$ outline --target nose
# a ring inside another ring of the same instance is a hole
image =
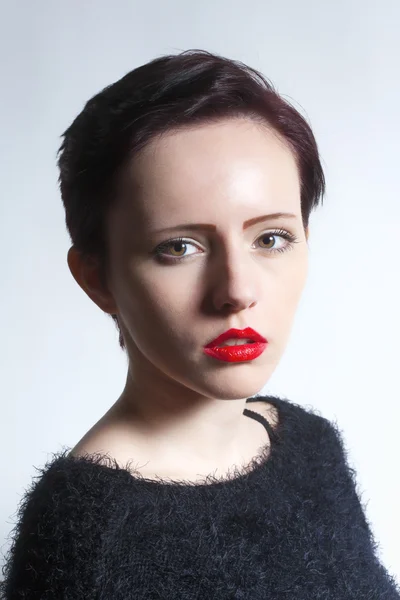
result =
[[[221,311],[230,307],[232,311],[237,312],[256,305],[259,297],[258,291],[260,278],[257,274],[254,268],[254,263],[251,265],[251,258],[240,256],[238,252],[236,251],[220,259],[219,265],[215,267],[215,279],[212,291],[213,303],[216,310]]]

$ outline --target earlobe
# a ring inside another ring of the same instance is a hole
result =
[[[94,256],[83,256],[73,245],[69,250],[67,256],[67,262],[72,275],[77,283],[95,304],[105,312],[109,314],[114,314],[118,312],[112,295],[107,288],[105,288],[101,280],[100,273],[100,266],[98,258]]]

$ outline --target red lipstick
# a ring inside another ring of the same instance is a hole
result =
[[[235,329],[230,329],[219,336],[204,347],[204,353],[213,358],[228,362],[239,362],[253,360],[262,354],[268,343],[266,339],[250,327],[241,330]],[[222,345],[227,339],[245,339],[250,342],[238,345]]]

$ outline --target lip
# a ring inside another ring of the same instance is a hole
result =
[[[225,362],[241,362],[254,360],[263,353],[268,343],[257,342],[235,346],[216,346],[208,348],[204,348],[204,353],[210,357]]]
[[[204,348],[212,348],[220,345],[228,339],[249,339],[254,342],[267,343],[267,340],[260,334],[250,327],[241,330],[232,328],[223,333],[219,336],[207,344]]]
[[[225,332],[209,343],[204,348],[204,353],[208,356],[215,359],[226,362],[243,362],[255,359],[263,353],[266,348],[268,343],[266,339],[257,332],[251,328],[246,328],[242,330],[232,329]],[[252,340],[252,343],[243,344],[235,346],[220,346],[226,339],[242,339],[246,338]]]

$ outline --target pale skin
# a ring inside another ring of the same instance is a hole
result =
[[[160,477],[195,481],[210,473],[221,477],[235,465],[247,465],[269,441],[264,425],[243,415],[246,399],[260,392],[278,365],[287,344],[298,304],[306,281],[308,265],[308,232],[302,225],[299,176],[294,156],[284,141],[268,128],[246,118],[234,118],[172,131],[150,142],[127,168],[121,181],[121,192],[107,221],[111,273],[106,290],[100,284],[98,260],[84,258],[72,247],[68,254],[68,264],[75,279],[92,300],[105,312],[118,315],[126,343],[129,365],[125,388],[110,410],[85,434],[72,451],[74,455],[97,452],[106,453],[123,466],[129,461],[147,478]],[[268,339],[267,350],[253,361],[237,363],[220,362],[204,354],[203,346],[230,327],[241,329],[250,326]],[[172,244],[162,252],[165,259],[177,257],[176,262],[162,262],[152,252],[160,243],[184,237],[182,246]],[[264,402],[246,406],[266,416],[273,426],[278,422],[273,407]],[[256,222],[244,228],[246,221],[279,212],[292,214]],[[274,232],[278,229],[288,232],[297,238],[293,244]],[[208,229],[190,229],[187,224],[209,224]],[[164,230],[183,224],[177,231]]]

